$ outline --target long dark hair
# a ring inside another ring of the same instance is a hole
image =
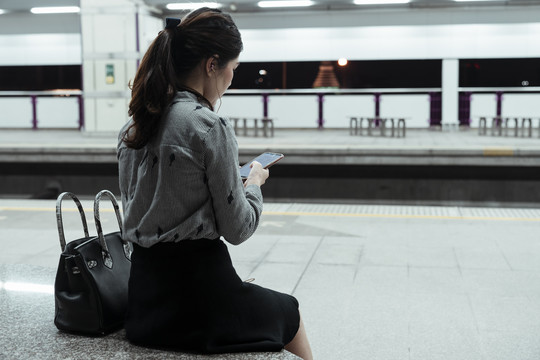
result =
[[[216,60],[219,67],[224,67],[230,61],[238,57],[243,48],[241,37],[237,28],[231,17],[218,9],[200,8],[188,14],[178,26],[167,28],[161,31],[152,43],[142,59],[131,88],[132,94],[128,113],[134,121],[121,137],[128,147],[139,149],[146,145],[157,132],[163,114],[177,91],[183,88],[181,81],[203,60],[217,55]]]

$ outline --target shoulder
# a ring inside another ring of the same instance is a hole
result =
[[[184,127],[207,128],[207,130],[215,125],[215,124],[219,117],[213,111],[204,105],[198,102],[197,97],[193,94],[186,91],[179,91],[172,101],[166,114],[165,115],[165,126]]]
[[[207,107],[199,103],[193,94],[185,94],[181,91],[173,100],[164,118],[162,138],[163,143],[187,145],[199,151],[203,149],[196,149],[198,145],[206,147],[208,142],[213,141],[212,138],[225,136],[227,137],[234,136],[234,132],[231,127],[227,118],[217,114]]]
[[[131,119],[123,125],[118,134],[117,143],[117,151],[119,151],[124,148],[126,148],[126,146],[123,140],[124,140],[126,134],[130,128],[130,127],[133,123],[133,120]]]
[[[229,121],[224,117],[217,114],[206,106],[193,99],[188,99],[176,97],[171,104],[168,116],[169,117],[177,119],[185,119],[190,120],[187,125],[206,127],[208,130],[218,124],[225,126],[227,126]]]
[[[229,121],[226,117],[218,115],[206,105],[199,102],[195,94],[185,91],[179,91],[171,103],[169,111],[167,115],[169,125],[193,128],[203,131],[209,132],[216,127],[229,127]]]

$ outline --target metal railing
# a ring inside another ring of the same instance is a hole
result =
[[[83,129],[85,125],[84,120],[84,107],[81,90],[71,90],[57,89],[59,90],[35,91],[0,91],[0,99],[11,98],[29,98],[31,117],[29,127],[35,130],[39,128],[40,122],[38,114],[39,104],[39,100],[43,98],[70,97],[76,97],[78,104],[78,118],[73,125],[74,128]],[[2,113],[5,114],[10,110],[4,107]]]

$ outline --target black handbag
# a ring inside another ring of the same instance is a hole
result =
[[[83,208],[80,202],[74,194],[66,192],[59,195],[56,206],[57,220],[60,242],[62,251],[55,280],[55,325],[60,330],[91,335],[103,335],[119,329],[123,326],[127,305],[128,283],[130,272],[132,246],[127,241],[123,241],[121,236],[122,222],[118,204],[113,194],[106,189],[96,195],[94,206],[94,214],[97,232],[98,236],[90,237]],[[63,226],[61,207],[62,199],[67,196],[71,197],[77,205],[83,225],[85,237],[74,240],[66,244]],[[100,200],[103,195],[107,195],[113,204],[120,231],[103,235],[99,211]]]

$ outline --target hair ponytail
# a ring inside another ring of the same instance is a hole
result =
[[[181,80],[203,60],[211,56],[218,55],[218,66],[222,67],[239,55],[243,47],[240,34],[231,17],[217,9],[201,8],[188,14],[178,26],[169,26],[160,32],[143,57],[132,85],[132,96],[129,106],[129,114],[134,121],[121,137],[128,147],[138,149],[143,148],[157,132],[163,114],[178,90],[182,88]]]
[[[128,147],[137,149],[142,148],[157,131],[163,112],[174,96],[177,85],[177,79],[171,54],[171,44],[174,34],[174,29],[165,29],[160,32],[145,54],[141,62],[132,85],[132,97],[129,106],[128,114],[133,118],[133,122],[123,135],[123,140]]]

